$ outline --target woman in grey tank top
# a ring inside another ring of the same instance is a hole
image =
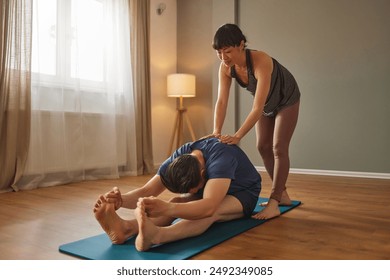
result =
[[[276,60],[264,52],[246,49],[246,39],[239,27],[233,24],[225,24],[218,29],[214,37],[213,46],[221,62],[219,70],[219,77],[218,98],[215,105],[214,124],[213,135],[219,137],[222,143],[237,144],[255,125],[257,140],[257,146],[267,171],[272,180],[272,189],[269,201],[264,209],[253,217],[257,219],[269,219],[280,215],[279,205],[287,205],[292,203],[285,189],[290,167],[289,156],[289,145],[298,120],[300,93],[297,83],[291,73]],[[239,85],[247,89],[253,96],[253,104],[246,118],[234,135],[223,135],[222,130],[227,108],[230,87],[233,77]]]

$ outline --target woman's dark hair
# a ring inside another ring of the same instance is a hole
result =
[[[201,179],[200,170],[200,164],[196,157],[189,154],[185,154],[178,157],[173,161],[169,164],[165,172],[160,172],[160,177],[163,183],[167,189],[174,193],[189,193],[190,189],[195,187],[199,184]]]
[[[214,36],[213,44],[212,45],[215,50],[218,50],[227,47],[235,47],[240,45],[243,40],[246,47],[246,37],[245,37],[240,29],[237,25],[228,23],[221,26],[216,32]]]

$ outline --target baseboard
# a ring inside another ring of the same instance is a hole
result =
[[[365,172],[346,171],[328,170],[306,169],[291,168],[289,173],[296,174],[316,175],[325,176],[331,176],[350,177],[365,178],[382,179],[386,179],[390,180],[390,173]],[[254,166],[257,170],[262,172],[266,172],[265,167],[263,166]],[[160,165],[154,165],[157,171]]]
[[[351,177],[365,178],[382,179],[390,179],[390,173],[386,173],[364,172],[347,171],[327,170],[305,169],[291,168],[289,173],[296,174],[316,175],[329,176]],[[256,166],[257,171],[266,172],[265,167],[261,166]]]

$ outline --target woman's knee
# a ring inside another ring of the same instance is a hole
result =
[[[257,149],[262,157],[272,156],[273,154],[273,148],[272,144],[264,143],[257,143]]]
[[[278,143],[274,145],[272,149],[273,150],[273,154],[275,159],[284,158],[288,158],[289,156],[289,152],[288,145]]]
[[[289,152],[289,148],[287,144],[286,144],[282,142],[280,143],[274,143],[276,144],[268,143],[257,143],[257,148],[262,158],[267,158],[271,157],[278,158],[288,157]]]

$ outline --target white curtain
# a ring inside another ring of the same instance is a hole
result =
[[[130,50],[129,5],[127,0],[34,0],[32,65],[31,126],[31,137],[26,169],[22,178],[17,184],[20,190],[62,184],[77,181],[110,178],[117,178],[121,175],[137,175],[135,116]]]

